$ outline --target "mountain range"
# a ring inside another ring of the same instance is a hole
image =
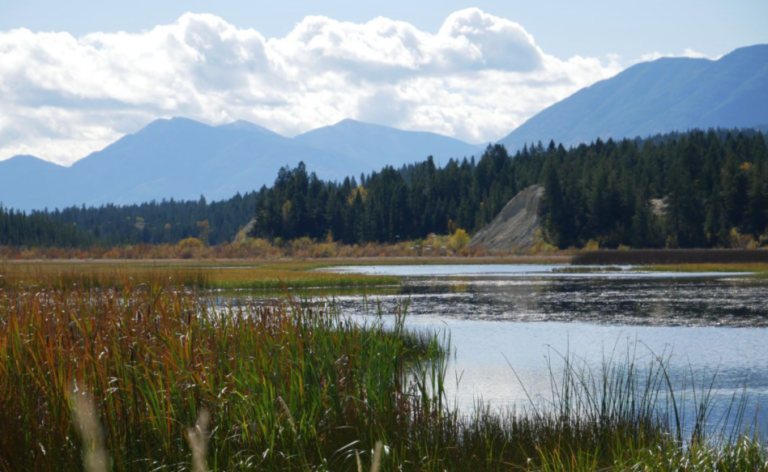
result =
[[[524,145],[541,140],[545,144],[551,140],[567,146],[606,138],[643,137],[674,131],[685,131],[695,128],[745,128],[768,124],[768,45],[758,45],[738,49],[716,60],[693,58],[664,58],[635,65],[611,78],[594,84],[543,110],[499,141],[511,150],[519,149]]]
[[[0,201],[4,206],[24,210],[67,207],[74,205],[127,204],[164,199],[197,199],[202,195],[211,200],[219,200],[272,184],[282,166],[295,166],[302,161],[321,178],[331,180],[368,173],[387,165],[400,166],[433,157],[439,162],[454,157],[462,158],[481,153],[483,147],[433,133],[406,131],[349,120],[314,130],[291,139],[249,122],[239,121],[227,125],[211,126],[185,118],[157,119],[138,132],[123,137],[111,145],[76,162],[70,167],[59,166],[32,156],[17,156],[0,163]]]
[[[391,165],[397,167],[433,156],[438,163],[482,153],[484,147],[433,133],[409,131],[348,120],[289,138],[252,123],[239,121],[227,125],[212,126],[184,118],[158,119],[134,134],[128,135],[66,168],[31,156],[17,156],[0,163],[0,204],[23,210],[65,207],[75,205],[126,204],[165,199],[197,199],[201,194],[214,201],[271,184],[282,166],[296,166],[301,160],[322,179],[338,180]],[[617,75],[581,90],[535,115],[499,142],[514,152],[527,143],[554,141],[568,146],[603,138],[644,137],[660,133],[710,127],[739,128],[768,125],[768,44],[740,48],[717,60],[686,58],[664,58],[635,65]]]

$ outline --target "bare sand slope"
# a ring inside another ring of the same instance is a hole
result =
[[[541,223],[538,213],[540,204],[544,193],[544,187],[536,184],[523,190],[510,200],[495,219],[473,237],[469,243],[470,247],[481,246],[490,251],[508,251],[514,249],[525,249],[531,247],[534,242],[534,235]]]

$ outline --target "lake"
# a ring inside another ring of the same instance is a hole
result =
[[[715,376],[713,418],[723,414],[734,395],[747,394],[747,418],[757,415],[763,431],[768,430],[768,414],[755,408],[768,394],[768,281],[718,273],[701,274],[642,272],[626,268],[608,268],[600,272],[568,266],[462,265],[417,265],[409,266],[352,266],[331,269],[337,271],[401,276],[404,284],[393,294],[334,296],[334,301],[346,315],[367,319],[376,315],[380,307],[385,319],[407,303],[407,324],[416,329],[449,331],[453,350],[448,373],[448,397],[464,411],[470,411],[479,399],[494,408],[520,407],[545,401],[552,393],[550,371],[557,377],[562,371],[562,356],[568,355],[597,372],[605,359],[623,360],[629,352],[641,367],[657,356],[670,357],[670,373],[677,395],[692,398],[691,378],[695,378],[698,391]]]

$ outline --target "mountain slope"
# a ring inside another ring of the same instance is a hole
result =
[[[768,123],[768,44],[738,49],[718,60],[683,58],[663,58],[631,67],[614,77],[594,84],[551,106],[530,119],[499,142],[511,149],[518,149],[527,143],[553,140],[570,146],[600,138],[640,137],[671,131],[683,131],[693,128],[726,127],[749,127]]]
[[[100,151],[92,153],[68,168],[49,163],[29,156],[19,156],[0,163],[0,201],[7,207],[23,209],[61,208],[74,205],[126,204],[164,199],[196,199],[203,195],[208,199],[217,200],[257,189],[274,181],[281,166],[295,166],[302,161],[321,178],[333,180],[378,169],[385,164],[400,165],[422,159],[434,148],[444,156],[463,157],[478,148],[456,140],[428,133],[414,133],[359,123],[355,131],[324,138],[317,144],[311,139],[290,139],[254,124],[242,121],[215,127],[184,118],[155,120],[135,134],[127,135]],[[383,148],[391,152],[374,154],[373,150]]]
[[[33,156],[22,155],[0,162],[0,204],[6,207],[21,209],[37,208],[42,209],[48,206],[52,208],[57,196],[54,189],[64,178],[67,168],[43,160]]]
[[[457,139],[428,132],[406,131],[346,119],[334,125],[320,128],[297,136],[295,140],[319,149],[340,152],[355,159],[359,169],[377,169],[385,165],[401,166],[423,160],[431,155],[439,162],[445,162],[451,158],[462,158],[481,153],[485,146],[468,144]]]

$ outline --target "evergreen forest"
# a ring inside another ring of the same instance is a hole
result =
[[[546,190],[542,206],[543,238],[558,248],[581,247],[596,241],[600,247],[728,247],[734,245],[734,235],[759,241],[768,231],[768,153],[765,134],[754,130],[699,130],[661,135],[646,139],[599,140],[568,149],[554,143],[528,145],[511,156],[503,145],[490,145],[479,158],[452,159],[440,167],[432,158],[397,169],[387,167],[367,175],[351,176],[340,182],[320,180],[303,165],[281,169],[273,185],[223,201],[165,201],[123,206],[75,207],[27,214],[0,207],[0,245],[73,247],[173,243],[193,236],[208,245],[229,242],[254,217],[251,236],[278,242],[304,237],[354,244],[416,240],[431,234],[450,234],[461,228],[472,234],[490,222],[516,193],[532,184],[542,184]]]
[[[598,141],[569,149],[554,144],[526,146],[512,157],[502,145],[489,146],[480,159],[452,160],[440,168],[431,159],[399,169],[388,167],[358,179],[348,178],[341,182],[322,182],[302,165],[292,169],[282,168],[273,187],[260,189],[256,201],[256,224],[252,234],[259,237],[289,239],[304,237],[339,240],[346,243],[385,242],[423,238],[430,233],[445,234],[461,228],[473,233],[491,221],[514,195],[530,185],[541,184],[546,188],[542,212],[545,239],[559,248],[581,247],[594,240],[602,247],[724,247],[730,245],[734,234],[752,235],[757,239],[768,230],[768,154],[765,136],[760,132],[713,130],[663,135],[644,140]]]

